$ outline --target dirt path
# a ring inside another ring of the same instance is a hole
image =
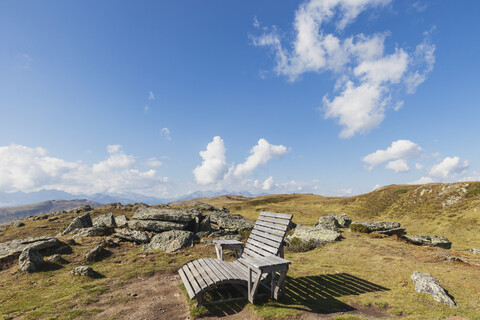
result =
[[[92,306],[103,309],[104,311],[96,315],[95,319],[104,319],[114,317],[115,319],[136,320],[155,320],[159,319],[176,320],[183,320],[190,319],[189,314],[189,308],[185,296],[178,287],[181,281],[178,275],[174,274],[154,274],[156,275],[145,277],[139,277],[130,281],[120,288],[112,290],[102,295],[100,300]],[[346,314],[378,319],[385,318],[393,318],[384,309],[373,307],[367,307],[360,305],[352,305],[353,311],[328,314],[321,314],[305,312],[298,318],[302,320],[333,319],[337,315]],[[259,319],[247,309],[241,309],[239,310],[226,310],[200,319],[210,320],[229,319],[227,320]]]

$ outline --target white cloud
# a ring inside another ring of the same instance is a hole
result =
[[[43,148],[34,148],[13,144],[0,148],[0,191],[7,192],[21,191],[26,192],[37,191],[43,189],[55,189],[76,194],[91,194],[105,192],[136,192],[141,194],[158,196],[166,193],[166,185],[168,178],[158,176],[154,170],[140,171],[135,168],[135,157],[124,153],[119,145],[107,145],[108,158],[92,165],[85,164],[80,161],[71,162],[58,158],[49,156],[47,150]]]
[[[266,191],[271,190],[275,183],[273,176],[271,176],[265,180],[262,185],[262,189]]]
[[[429,175],[435,177],[446,179],[452,179],[464,174],[469,165],[468,161],[463,161],[462,163],[458,156],[452,157],[446,157],[443,161],[438,164],[434,165],[429,172]]]
[[[358,133],[364,134],[379,126],[385,117],[386,108],[399,109],[404,103],[396,97],[401,88],[406,88],[407,93],[413,93],[418,85],[425,81],[427,74],[433,70],[435,46],[429,43],[427,32],[424,42],[416,47],[415,53],[410,54],[401,48],[396,48],[392,54],[385,53],[385,39],[389,32],[370,35],[359,34],[344,38],[344,28],[354,22],[357,16],[368,9],[385,6],[391,0],[311,0],[300,5],[295,14],[294,28],[296,36],[291,45],[287,47],[282,46],[282,38],[275,27],[269,28],[260,36],[251,38],[254,46],[268,46],[274,50],[276,63],[274,70],[279,75],[287,76],[290,81],[295,81],[303,74],[309,72],[321,73],[329,71],[337,78],[336,91],[341,91],[329,100],[328,95],[323,96],[324,117],[336,119],[343,128],[340,134],[340,138],[349,138]],[[335,32],[328,33],[328,24],[335,24]]]
[[[385,168],[393,171],[396,173],[408,172],[410,169],[405,159],[399,159],[397,160],[388,162],[388,163]]]
[[[203,160],[202,164],[196,167],[193,171],[195,178],[196,182],[200,184],[210,184],[215,183],[222,179],[228,170],[225,153],[226,149],[225,150],[224,141],[218,136],[213,137],[213,141],[208,144],[206,150],[202,151],[199,153]]]
[[[376,184],[372,189],[372,191],[374,191],[380,188],[382,186],[378,184]]]
[[[422,148],[415,143],[409,140],[399,140],[392,142],[391,146],[384,150],[377,150],[376,152],[369,154],[361,160],[369,165],[369,170],[373,169],[376,166],[391,160],[398,159],[404,159],[415,158],[422,152]]]
[[[416,180],[409,183],[410,184],[426,184],[435,182],[436,181],[432,178],[427,176],[422,176],[422,177]]]
[[[163,163],[156,158],[154,157],[147,159],[148,160],[144,163],[148,166],[151,167],[159,167],[163,165]]]
[[[151,90],[149,93],[148,100],[155,100],[155,96],[153,92]]]
[[[251,155],[247,158],[245,162],[237,165],[233,172],[234,176],[241,178],[249,175],[253,173],[256,168],[261,165],[265,165],[270,159],[275,158],[277,159],[282,157],[288,153],[288,149],[282,145],[272,145],[266,140],[262,138],[258,140],[258,143],[250,151]]]
[[[260,26],[260,24],[256,16],[254,16],[253,21],[253,25],[255,28],[259,28]]]
[[[353,193],[353,189],[351,188],[346,188],[338,190],[339,191],[339,195],[342,196],[348,196],[352,194]]]
[[[171,133],[169,128],[162,128],[160,132],[161,134],[164,138],[166,140],[170,141],[171,139],[170,133]]]
[[[415,167],[417,170],[421,170],[423,167],[423,165],[419,163],[417,163],[416,162]]]

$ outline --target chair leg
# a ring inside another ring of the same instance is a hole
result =
[[[261,270],[255,270],[257,273],[255,279],[252,279],[253,271],[253,269],[249,267],[248,273],[249,271],[248,290],[248,299],[250,303],[254,304],[256,294],[260,283],[261,275],[262,275],[260,271]]]
[[[197,301],[196,307],[200,307],[203,303],[203,298],[202,293],[199,293],[196,299]]]
[[[278,300],[279,295],[280,291],[284,294],[285,294],[285,283],[286,275],[287,271],[281,271],[280,273],[280,277],[277,282],[276,287],[275,285],[274,296],[273,294],[274,299]]]

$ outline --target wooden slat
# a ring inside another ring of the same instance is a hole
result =
[[[284,219],[291,220],[292,216],[291,214],[285,214],[269,212],[262,212],[261,211],[260,216],[265,216],[279,218]]]
[[[220,278],[216,275],[215,271],[206,263],[204,259],[198,259],[199,262],[203,267],[209,275],[212,280],[215,284],[220,282]]]
[[[258,224],[258,221],[256,225],[255,223],[254,229],[255,231],[255,229],[278,236],[283,238],[286,232],[278,230],[263,226],[263,225]]]
[[[245,278],[245,274],[241,272],[235,268],[234,267],[231,262],[227,262],[224,264],[224,268],[228,269],[231,273],[235,274],[236,278],[240,280],[244,280]]]
[[[184,272],[182,268],[180,268],[178,272],[179,272],[181,278],[184,284],[190,299],[193,299],[195,295],[194,291],[190,282]]]
[[[200,275],[205,282],[207,287],[213,284],[214,282],[211,278],[207,271],[199,262],[199,260],[196,260],[192,262],[195,266]]]
[[[267,245],[271,247],[276,249],[278,251],[282,243],[283,242],[277,242],[257,235],[252,232],[249,237],[250,240],[250,238],[257,241],[258,241]]]
[[[213,259],[212,262],[216,267],[219,270],[223,273],[228,276],[228,280],[233,280],[237,278],[237,276],[229,270],[225,268],[224,268],[223,264],[226,262],[217,259]]]
[[[277,254],[278,250],[278,248],[272,247],[264,243],[262,243],[256,240],[251,237],[249,237],[249,239],[247,243],[254,245],[264,250],[269,252],[271,254]]]
[[[253,251],[248,248],[245,248],[243,252],[244,254],[245,255],[246,255],[253,258],[258,257],[262,256],[261,255]],[[243,258],[243,255],[242,256]]]
[[[290,221],[288,220],[281,219],[269,217],[265,217],[261,216],[257,219],[261,221],[276,223],[277,224],[287,225],[287,227],[290,223]]]
[[[215,261],[219,261],[216,259],[204,259],[204,262],[208,264],[211,268],[214,273],[216,274],[220,281],[224,281],[232,278],[231,277],[227,272],[220,270],[222,269],[218,269],[218,266],[213,262]]]
[[[261,248],[255,246],[249,243],[247,243],[245,247],[246,248],[257,253],[261,256],[267,256],[272,255],[272,253],[265,250]]]
[[[283,241],[283,238],[279,236],[270,234],[257,228],[254,228],[251,233],[252,234],[263,237],[264,238],[280,243],[284,242]]]
[[[266,222],[259,220],[257,220],[256,224],[269,228],[275,229],[278,230],[283,231],[283,233],[287,230],[288,226],[286,225],[273,224],[273,223]]]
[[[193,276],[194,276],[198,283],[200,290],[203,290],[207,285],[205,281],[202,277],[199,272],[196,268],[195,264],[192,262],[188,264],[188,265]]]
[[[199,292],[201,291],[200,288],[199,284],[198,284],[196,279],[189,268],[190,263],[183,267],[183,270],[193,288],[195,295]]]

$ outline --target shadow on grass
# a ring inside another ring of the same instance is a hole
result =
[[[389,291],[390,289],[346,273],[339,273],[314,276],[308,276],[295,278],[287,277],[286,282],[286,294],[278,300],[278,304],[274,302],[274,305],[279,308],[292,309],[321,314],[354,311],[355,308],[338,300],[338,297],[350,295],[358,295],[370,292]],[[225,316],[235,314],[243,310],[249,301],[245,300],[209,305],[203,305],[201,310],[192,306],[193,314],[202,315],[206,314],[214,316]],[[216,301],[233,298],[242,297],[242,294],[231,285],[224,285],[214,290],[205,293],[205,302]],[[270,305],[273,300],[261,298],[255,303],[260,307]],[[266,290],[260,287],[259,293],[270,293]]]
[[[337,274],[330,274],[314,276],[308,276],[295,278],[287,277],[286,284],[286,294],[279,301],[283,308],[291,308],[308,311],[316,313],[329,313],[353,311],[354,308],[336,299],[338,297],[350,295],[358,295],[369,292],[388,291],[389,289],[368,281],[346,273],[339,273]]]

